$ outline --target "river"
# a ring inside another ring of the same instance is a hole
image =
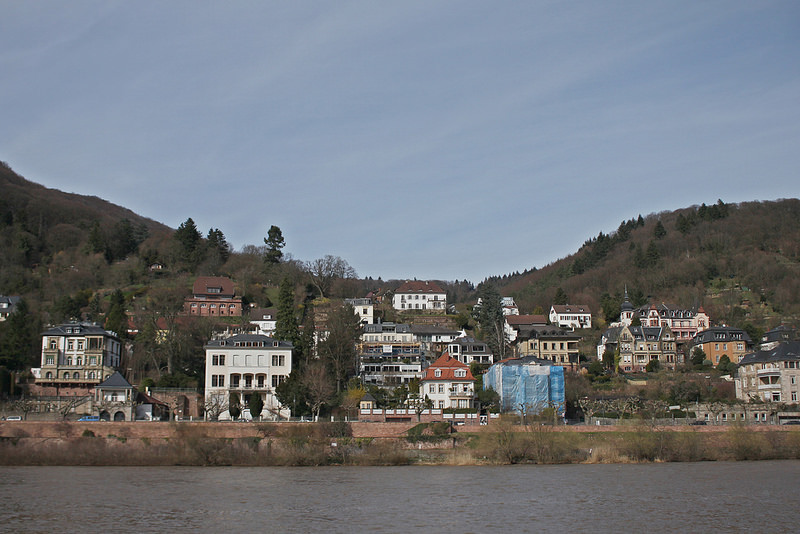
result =
[[[446,466],[282,468],[112,467],[0,467],[0,530],[4,532],[326,532],[356,534],[362,532],[474,533],[491,532],[796,532],[800,530],[797,489],[800,485],[800,461],[735,462],[538,466],[460,467]]]

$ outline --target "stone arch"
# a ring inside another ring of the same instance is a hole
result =
[[[124,421],[126,420],[125,413],[121,411],[117,411],[114,415],[113,419],[115,422]]]
[[[110,421],[110,415],[108,411],[102,410],[99,415],[99,419],[102,421]]]

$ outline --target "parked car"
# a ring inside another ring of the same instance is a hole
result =
[[[10,421],[21,421],[23,417],[19,416],[9,416],[5,418],[5,420]]]
[[[800,425],[800,420],[789,420],[782,423],[784,425]]]
[[[94,421],[100,421],[100,420],[99,416],[84,416],[78,419],[79,422]]]
[[[706,421],[702,420],[697,420],[693,422],[692,421],[691,425],[698,426],[702,426],[706,425]]]

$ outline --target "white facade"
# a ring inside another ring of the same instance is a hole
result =
[[[401,311],[416,310],[431,310],[444,312],[447,308],[446,299],[446,292],[439,287],[436,283],[431,282],[409,281],[398,288],[395,292],[392,302],[394,309]]]
[[[568,305],[553,305],[550,310],[549,317],[551,324],[557,325],[562,328],[583,329],[592,327],[592,316],[588,306],[582,305]]]
[[[223,339],[210,341],[206,346],[205,398],[207,415],[214,416],[210,411],[219,411],[219,419],[224,420],[231,418],[227,408],[231,393],[237,393],[243,413],[247,407],[247,400],[250,395],[260,395],[264,402],[262,419],[288,418],[290,413],[289,409],[280,405],[275,395],[275,388],[288,378],[291,371],[292,349],[291,343],[279,341],[264,335],[252,334],[242,334]]]
[[[370,299],[362,298],[364,299],[345,299],[345,302],[351,305],[358,316],[361,324],[375,324],[374,313],[374,306]]]
[[[277,313],[275,309],[271,308],[255,308],[250,310],[249,319],[251,324],[255,325],[257,329],[255,333],[263,335],[270,336],[275,332],[277,321]]]

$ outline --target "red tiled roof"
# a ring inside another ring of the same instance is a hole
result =
[[[475,380],[468,366],[454,358],[451,357],[447,350],[435,362],[430,365],[421,381],[432,380],[440,381],[444,380],[451,381],[473,381]],[[465,377],[455,377],[455,370],[466,370]],[[434,376],[437,369],[441,371],[441,376]]]
[[[506,321],[510,326],[527,325],[547,325],[547,318],[543,315],[509,315],[505,317]]]
[[[192,291],[194,295],[205,295],[210,294],[209,288],[220,288],[219,292],[213,294],[218,296],[229,295],[234,295],[234,286],[233,281],[226,277],[211,277],[203,276],[197,278],[194,283]]]
[[[394,293],[446,293],[436,282],[422,281],[407,281],[398,288]]]

